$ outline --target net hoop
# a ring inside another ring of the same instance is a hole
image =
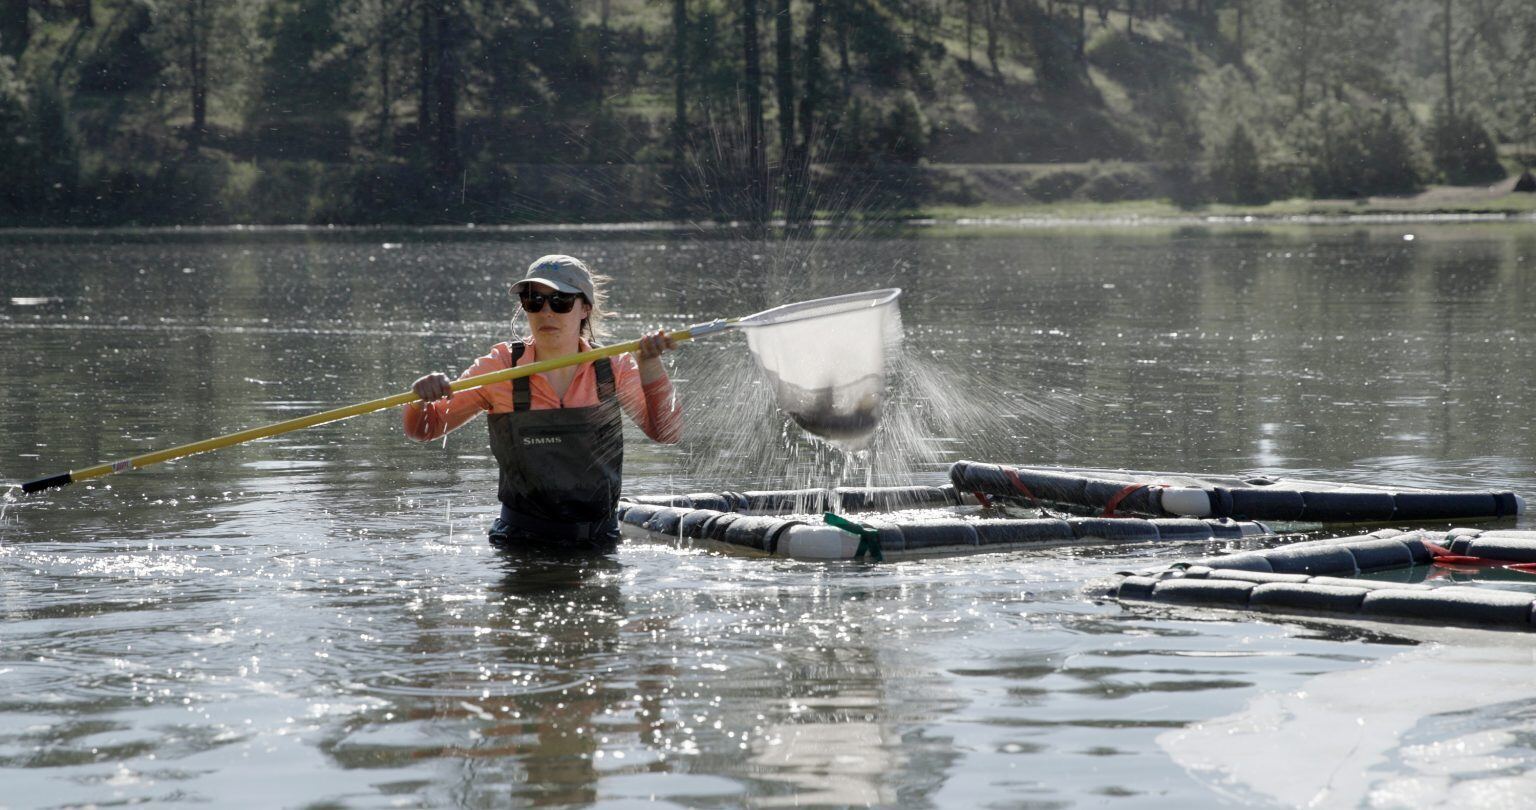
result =
[[[839,295],[782,305],[740,319],[734,326],[741,328],[769,326],[845,313],[863,309],[871,309],[893,304],[903,291],[899,288],[885,288],[875,290]]]
[[[901,333],[898,289],[890,288],[823,298],[781,306],[744,319],[736,325],[749,328],[745,330],[749,351],[771,385],[779,408],[806,432],[854,451],[866,448],[872,444],[886,393],[887,356],[900,350]]]

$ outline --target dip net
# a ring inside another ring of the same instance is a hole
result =
[[[872,443],[886,392],[887,356],[899,354],[902,333],[898,300],[900,289],[883,289],[800,302],[771,309],[740,320],[735,325],[746,332],[750,351],[771,382],[780,409],[805,431],[850,449],[864,449]]]

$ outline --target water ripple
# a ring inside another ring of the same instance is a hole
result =
[[[414,697],[471,698],[501,698],[577,689],[591,680],[589,675],[569,672],[553,665],[493,662],[476,664],[454,661],[444,661],[381,671],[359,681],[366,691],[376,694]]]

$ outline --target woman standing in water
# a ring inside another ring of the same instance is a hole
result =
[[[503,548],[534,548],[611,552],[620,538],[615,512],[622,481],[621,408],[654,441],[676,444],[681,433],[680,410],[660,355],[676,346],[663,330],[643,337],[638,352],[588,362],[457,393],[451,391],[448,376],[430,372],[412,384],[419,399],[404,408],[404,433],[420,442],[435,439],[463,425],[481,411],[488,412],[490,443],[499,468],[498,496],[502,511],[490,530],[490,543]],[[602,336],[603,291],[585,263],[567,255],[549,255],[536,260],[512,289],[528,318],[529,336],[496,345],[460,376],[465,378],[591,350],[594,340]]]

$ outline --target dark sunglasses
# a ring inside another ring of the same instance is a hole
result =
[[[562,292],[544,293],[532,292],[525,289],[518,294],[522,308],[526,311],[532,313],[540,312],[547,301],[554,314],[568,314],[574,307],[577,301],[585,297],[578,293],[568,293]]]

